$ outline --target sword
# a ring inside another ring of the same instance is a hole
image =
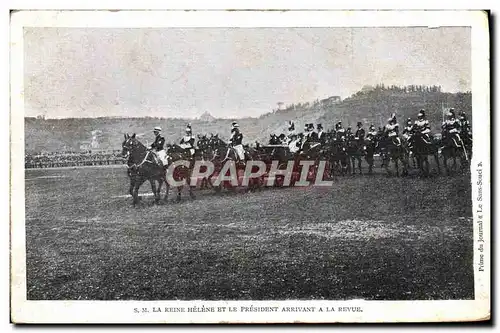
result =
[[[466,161],[468,161],[468,156],[467,152],[465,148],[465,145],[462,140],[459,134],[458,137],[462,146],[462,147],[464,151]]]

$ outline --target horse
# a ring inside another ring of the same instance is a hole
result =
[[[136,138],[135,132],[132,136],[125,134],[124,137],[125,139],[122,144],[122,156],[128,159],[127,163],[128,167],[128,175],[130,179],[130,185],[129,192],[133,198],[133,205],[138,204],[140,198],[139,197],[138,192],[141,185],[147,180],[150,182],[153,194],[155,197],[155,203],[159,203],[162,184],[166,182],[164,166],[159,164],[151,151],[147,148]]]
[[[441,172],[438,153],[440,149],[433,138],[424,136],[421,132],[417,132],[412,135],[410,142],[410,150],[416,159],[417,163],[417,167],[419,168],[421,175],[427,176],[430,172],[429,167],[428,155],[434,156],[436,162],[438,173],[439,175]]]
[[[364,146],[361,142],[354,139],[349,139],[347,142],[347,154],[349,155],[350,159],[350,163],[352,162],[352,173],[355,174],[356,172],[355,173],[356,168],[355,163],[357,161],[359,172],[361,175],[362,173],[362,169],[361,165],[362,161],[362,158],[364,154]]]
[[[342,175],[349,173],[349,157],[347,153],[347,148],[345,145],[345,141],[341,139],[339,140],[334,132],[330,132],[325,134],[325,143],[323,146],[323,156],[328,160],[331,167],[330,173],[333,177],[336,171]]]
[[[196,153],[192,156],[189,156],[186,149],[183,148],[176,144],[170,145],[170,143],[167,147],[167,153],[169,160],[169,166],[166,177],[172,177],[176,181],[183,181],[188,188],[190,197],[194,200],[195,196],[193,191],[193,187],[190,183],[193,170]],[[177,161],[188,161],[190,166],[180,165],[176,166],[175,169],[169,167]],[[181,193],[184,185],[176,186],[177,190],[177,201],[181,201]],[[165,197],[167,200],[171,185],[167,180],[166,185],[166,193]]]
[[[372,138],[366,138],[363,146],[365,159],[368,165],[368,173],[371,174],[373,173],[374,157],[376,149],[376,141]]]
[[[209,159],[209,138],[205,135],[198,135],[197,146],[197,150],[196,150],[199,154],[201,160],[205,160]]]
[[[458,135],[443,135],[443,139],[441,141],[441,153],[443,157],[443,162],[447,175],[450,175],[450,169],[448,165],[448,160],[451,159],[453,160],[453,170],[456,170],[457,164],[457,159],[461,160],[460,161],[462,171],[467,164],[468,166],[469,159],[469,155],[467,151],[464,143]]]
[[[403,168],[402,175],[404,176],[408,174],[408,162],[406,158],[405,150],[403,146],[397,137],[393,138],[386,136],[380,140],[378,144],[381,151],[384,166],[388,174],[391,173],[389,169],[391,160],[393,162],[396,170],[396,176],[400,177],[399,176],[399,161],[401,161]]]

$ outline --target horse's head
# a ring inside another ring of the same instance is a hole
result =
[[[122,143],[122,154],[121,152],[122,157],[126,158],[130,155],[132,150],[133,150],[134,146],[136,146],[138,141],[136,138],[136,134],[135,133],[131,136],[128,134],[124,134],[124,140]]]
[[[122,154],[121,152],[122,157],[127,158],[131,157],[131,155],[133,159],[135,155],[143,154],[146,149],[146,147],[136,138],[136,134],[131,135],[125,134],[124,137],[125,138],[122,144]]]

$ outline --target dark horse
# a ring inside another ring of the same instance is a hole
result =
[[[168,199],[169,189],[173,185],[173,181],[171,185],[171,179],[182,184],[176,185],[177,191],[177,201],[181,201],[181,193],[184,186],[188,186],[190,197],[194,200],[195,196],[192,188],[196,186],[191,184],[191,178],[194,166],[195,158],[201,158],[199,154],[195,153],[193,156],[189,156],[187,150],[175,144],[173,145],[167,145],[167,152],[169,159],[169,167],[166,176],[166,190],[165,199]],[[180,164],[173,168],[173,163],[177,163],[182,161],[186,164]]]
[[[362,158],[365,153],[364,149],[364,145],[363,142],[358,141],[354,139],[350,139],[347,143],[347,152],[351,160],[349,166],[353,165],[352,166],[352,174],[356,174],[356,163],[355,163],[357,160],[358,169],[360,174],[362,174]]]
[[[376,142],[374,138],[370,137],[365,139],[364,145],[363,150],[364,148],[364,153],[365,159],[368,165],[368,173],[371,174],[373,173],[374,158],[376,147]]]
[[[456,170],[457,164],[457,159],[461,160],[460,161],[461,170],[463,171],[465,167],[469,165],[469,156],[470,156],[464,143],[461,139],[459,135],[448,134],[447,136],[443,136],[442,142],[441,153],[443,157],[443,162],[447,175],[451,174],[450,173],[450,169],[448,164],[448,160],[452,159],[453,163],[453,169]]]
[[[135,132],[132,136],[125,134],[125,139],[122,144],[122,155],[129,160],[127,161],[128,169],[128,174],[130,178],[130,187],[129,192],[133,198],[133,204],[136,205],[140,200],[138,193],[140,187],[147,179],[150,183],[156,204],[160,201],[160,196],[162,184],[166,181],[164,167],[158,164],[152,152],[145,147],[141,142],[137,140]]]
[[[390,174],[390,161],[392,161],[396,170],[396,174],[399,178],[399,162],[401,162],[403,168],[402,175],[408,175],[408,162],[406,157],[407,155],[404,148],[398,137],[392,138],[385,135],[378,143],[381,153],[383,160],[383,164],[388,174]]]
[[[418,131],[412,135],[410,148],[417,161],[417,165],[422,175],[426,176],[430,174],[429,167],[428,155],[434,156],[435,161],[437,166],[438,174],[442,173],[441,172],[438,153],[439,149],[439,145],[432,139],[434,138],[427,137],[420,133]]]

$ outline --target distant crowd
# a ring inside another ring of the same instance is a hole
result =
[[[70,151],[62,152],[56,152],[32,154],[25,154],[25,168],[42,168],[65,167],[85,166],[108,165],[123,164],[124,162],[120,150],[115,150],[113,151],[94,151],[74,152]]]

